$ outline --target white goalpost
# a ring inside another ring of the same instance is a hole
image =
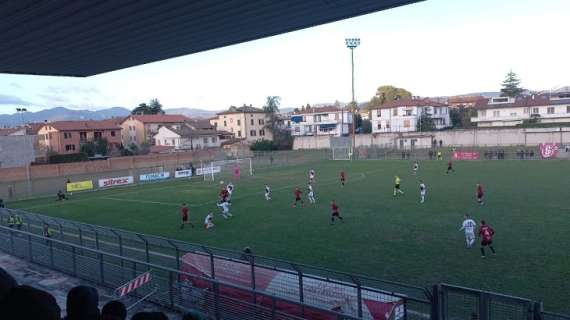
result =
[[[352,156],[352,148],[350,147],[333,147],[331,148],[332,154],[332,160],[351,160]]]
[[[230,179],[235,178],[237,174],[242,175],[246,175],[253,176],[254,173],[253,168],[252,158],[240,158],[238,159],[218,160],[205,163],[201,161],[200,167],[197,171],[196,175],[203,176],[204,181],[216,181],[220,175],[226,176]]]

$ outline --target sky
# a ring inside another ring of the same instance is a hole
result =
[[[407,89],[417,96],[448,96],[475,92],[498,91],[507,72],[512,69],[520,76],[524,89],[547,90],[570,85],[570,43],[567,30],[570,19],[570,0],[428,0],[423,2],[258,40],[84,78],[0,74],[0,113],[13,113],[18,106],[33,111],[55,107],[94,110],[118,106],[130,109],[155,97],[167,108],[199,108],[209,110],[221,110],[233,105],[251,104],[261,108],[267,96],[281,96],[283,108],[292,108],[307,104],[351,100],[350,50],[346,48],[344,38],[359,37],[362,43],[354,51],[356,101],[369,101],[379,85],[393,85]]]

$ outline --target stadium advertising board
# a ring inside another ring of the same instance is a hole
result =
[[[479,160],[480,158],[480,154],[479,152],[471,151],[456,151],[454,152],[453,153],[453,159],[456,160]]]
[[[556,158],[557,157],[558,149],[558,145],[554,143],[543,143],[539,145],[541,156],[544,159]]]
[[[99,179],[98,184],[100,188],[104,188],[108,187],[124,185],[133,184],[134,182],[134,177],[132,176],[126,176],[124,177],[119,177],[109,178]]]
[[[210,167],[198,168],[196,170],[196,175],[206,175],[214,173],[220,173],[221,171],[221,167],[219,166],[212,166],[214,167]]]
[[[179,171],[175,171],[175,178],[180,178],[191,177],[192,175],[192,170],[177,170]]]
[[[69,183],[67,183],[67,192],[81,191],[94,189],[93,188],[93,182],[90,180],[86,181],[81,181]]]
[[[156,172],[158,173],[154,173],[144,174],[140,175],[139,180],[142,181],[147,181],[162,180],[167,179],[170,177],[170,173],[168,172]]]
[[[256,290],[285,300],[294,301],[299,301],[299,281],[297,271],[281,269],[280,271],[256,266],[253,273],[249,262],[232,261],[214,257],[215,273],[215,278],[232,286],[219,286],[220,294],[249,303],[253,300],[252,294],[249,290],[238,289],[238,287],[252,287],[252,274],[255,275],[255,284]],[[347,283],[337,282],[330,282],[314,276],[303,276],[303,293],[304,301],[321,309],[351,314],[356,316],[358,311],[358,295],[356,287]],[[403,300],[399,297],[389,294],[372,291],[362,287],[361,292],[363,318],[376,320],[403,319]],[[210,256],[194,253],[187,253],[182,258],[181,271],[203,277],[211,277],[211,265]],[[257,294],[256,303],[268,307],[274,306],[277,310],[294,315],[301,316],[298,306],[285,301],[274,301],[270,298]],[[308,319],[339,319],[335,315],[315,308],[305,307],[303,316]],[[183,280],[188,281],[195,287],[210,289],[212,284],[200,278],[188,277],[183,277]]]

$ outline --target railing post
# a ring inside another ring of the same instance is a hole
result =
[[[99,263],[100,280],[100,284],[103,285],[105,280],[104,275],[104,268],[103,255],[100,253],[98,253]]]
[[[275,319],[276,305],[275,298],[272,294],[271,299],[271,319]]]
[[[214,300],[214,313],[215,319],[220,319],[220,315],[219,297],[219,284],[215,281],[213,282]]]
[[[14,239],[14,235],[12,230],[11,229],[9,233],[10,235],[10,241],[11,251],[12,255],[15,255],[15,250]]]
[[[74,277],[77,276],[76,256],[76,251],[75,246],[72,246],[72,265],[73,275]]]
[[[28,235],[28,252],[29,256],[28,258],[30,262],[33,262],[32,245],[32,240],[31,235]]]
[[[543,303],[541,302],[534,302],[532,308],[533,308],[532,313],[532,317],[528,317],[531,318],[533,320],[544,320],[543,311],[544,313]]]
[[[431,310],[431,315],[430,319],[433,320],[440,320],[445,319],[442,317],[443,311],[442,313],[443,308],[442,301],[441,289],[440,285],[433,285],[432,289]]]
[[[171,271],[169,271],[169,295],[170,307],[173,308],[174,308],[174,302],[173,285],[173,275]]]
[[[54,268],[54,264],[53,249],[53,242],[51,241],[47,242],[49,243],[49,247],[50,261],[50,265],[52,269]]]
[[[248,255],[249,260],[251,269],[251,284],[253,291],[253,296],[252,294],[253,299],[253,303],[255,303],[257,302],[256,295],[256,288],[255,271],[255,267],[254,258],[252,255]]]
[[[488,293],[484,292],[480,292],[479,297],[479,320],[490,320],[489,317],[489,307],[490,297]]]

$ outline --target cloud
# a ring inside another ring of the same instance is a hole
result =
[[[69,94],[77,94],[84,95],[88,94],[93,95],[93,94],[98,95],[102,95],[101,91],[97,87],[93,86],[82,86],[78,85],[66,84],[67,85],[48,86],[46,91],[47,91],[51,94],[60,94],[64,95]]]
[[[67,104],[69,103],[69,99],[65,97],[60,95],[46,94],[37,95],[44,100],[44,105],[51,106],[60,106],[63,104]]]
[[[0,95],[0,105],[19,105],[28,106],[32,105],[32,103],[28,101],[22,99],[16,96],[4,95]]]
[[[9,85],[12,87],[19,89],[23,89],[23,87],[19,84],[15,82],[11,82]]]

